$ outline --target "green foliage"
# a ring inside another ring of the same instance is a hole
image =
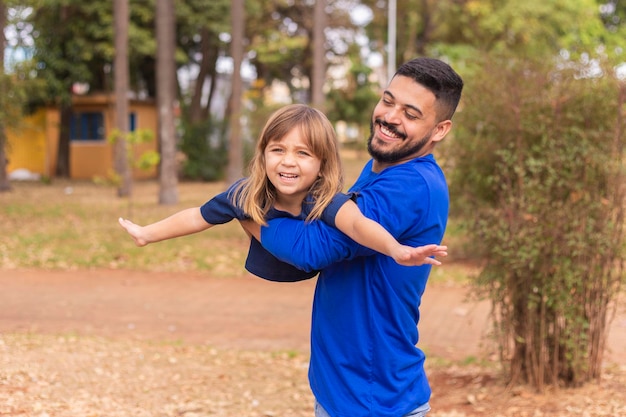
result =
[[[247,0],[246,6],[249,11],[252,7],[256,14],[246,13],[246,36],[249,40],[249,60],[255,68],[259,79],[263,80],[266,86],[271,86],[273,80],[283,81],[288,85],[292,93],[308,89],[309,85],[299,82],[302,78],[311,76],[312,64],[313,2],[305,0],[283,1],[272,2],[257,0]],[[327,4],[327,21],[328,31],[333,33],[332,38],[328,38],[326,44],[326,57],[330,62],[335,57],[344,57],[346,45],[353,43],[354,27],[349,16],[350,7],[354,7],[358,2],[354,0],[341,1],[329,0]]]
[[[20,83],[14,75],[8,75],[1,71],[0,76],[0,124],[3,128],[10,127],[14,127],[17,122],[21,119],[24,104],[26,101],[26,92],[24,83]]]
[[[369,80],[373,70],[364,64],[355,52],[352,56],[352,64],[345,79],[342,80],[345,86],[338,88],[334,88],[327,94],[327,113],[329,118],[332,122],[343,121],[356,124],[362,128],[368,129],[371,121],[371,112],[380,97],[377,87]]]
[[[477,71],[468,79],[463,105],[456,117],[459,128],[446,150],[448,161],[454,168],[451,178],[452,214],[464,220],[471,235],[473,248],[486,262],[477,282],[494,303],[503,359],[510,360],[512,380],[522,379],[540,388],[546,383],[576,385],[599,376],[609,306],[616,296],[623,278],[625,186],[623,112],[626,90],[606,65],[600,77],[588,78],[588,68],[580,65],[557,66],[546,60],[524,60],[510,56],[485,58],[481,71]]]
[[[539,52],[536,48],[556,52],[563,48],[570,50],[574,48],[582,48],[582,52],[589,52],[596,44],[593,40],[602,29],[602,25],[598,15],[596,2],[592,0],[534,0],[525,2],[507,1],[485,1],[469,3],[466,8],[466,23],[475,22],[471,27],[465,26],[467,36],[478,36],[494,49],[513,48],[520,50]]]
[[[204,122],[191,125],[187,123],[183,124],[182,128],[183,132],[180,146],[180,150],[185,154],[186,158],[183,164],[182,171],[185,178],[189,179],[209,181],[222,178],[226,166],[228,161],[227,141],[222,133],[224,127],[219,123],[209,119]]]
[[[3,228],[4,237],[0,241],[0,268],[38,268],[64,270],[82,268],[120,268],[150,271],[203,272],[225,278],[245,274],[243,266],[248,247],[249,240],[239,225],[234,222],[212,229],[208,232],[138,248],[117,223],[117,218],[128,211],[128,200],[118,198],[113,189],[85,181],[56,180],[51,184],[45,185],[35,182],[18,182],[14,184],[15,192],[5,193],[0,208],[0,222]],[[173,206],[159,205],[155,200],[154,191],[159,185],[154,181],[142,181],[134,184],[133,202],[135,215],[132,220],[142,224],[151,223],[186,208],[198,206],[225,188],[223,183],[180,183],[180,202]]]
[[[34,39],[36,68],[38,76],[46,81],[50,101],[55,99],[69,102],[72,84],[76,82],[84,82],[91,83],[102,74],[104,64],[112,62],[113,53],[112,36],[112,7],[110,2],[82,2],[74,0],[59,1],[53,0],[32,0],[33,10],[28,20],[35,28],[32,34]]]
[[[128,133],[124,136],[119,129],[114,129],[106,140],[113,145],[123,138],[125,139],[126,156],[128,165],[132,168],[137,168],[143,170],[148,170],[153,168],[159,164],[160,160],[160,154],[153,150],[147,150],[136,156],[135,149],[137,145],[144,144],[154,140],[154,133],[148,129],[139,129]],[[122,180],[116,172],[109,172],[109,179],[103,179],[98,177],[94,178],[94,182],[101,184],[105,184],[110,183],[119,186]]]
[[[460,58],[465,59],[473,57],[477,50],[490,53],[507,51],[522,56],[534,57],[564,53],[575,59],[580,57],[604,54],[614,58],[621,56],[623,62],[626,51],[623,47],[626,30],[623,2],[612,0],[529,0],[525,1],[511,0],[491,0],[469,1],[441,0],[434,2],[407,0],[397,3],[397,39],[398,63],[418,55],[445,57],[458,64]],[[380,50],[387,40],[388,3],[374,0],[362,0],[374,11],[372,22],[365,28],[369,37],[372,50]]]

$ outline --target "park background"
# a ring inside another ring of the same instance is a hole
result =
[[[624,3],[593,1],[502,2],[488,1],[315,2],[123,1],[111,2],[2,1],[5,41],[0,121],[1,259],[4,304],[19,317],[21,288],[9,286],[24,271],[60,284],[65,276],[84,276],[83,286],[96,271],[200,276],[209,280],[241,277],[246,238],[236,226],[139,250],[120,237],[113,220],[122,215],[144,223],[191,204],[198,205],[245,173],[245,162],[260,127],[272,110],[289,102],[307,102],[325,111],[338,128],[349,185],[364,160],[370,113],[393,68],[406,59],[424,54],[450,61],[466,81],[465,94],[455,120],[455,132],[436,152],[449,177],[453,199],[446,243],[454,249],[444,269],[433,274],[432,287],[449,285],[487,304],[493,314],[485,335],[492,347],[460,357],[432,352],[455,377],[463,375],[459,399],[438,404],[442,413],[491,411],[505,415],[581,415],[620,415],[624,410],[622,349],[614,337],[621,325],[624,240]],[[240,407],[251,415],[304,415],[311,410],[301,372],[294,393],[273,386],[265,395],[293,398],[301,411],[265,411],[254,407],[263,401],[236,384],[215,384],[183,401],[175,393],[154,398],[135,364],[114,360],[125,372],[75,360],[93,355],[90,335],[67,310],[66,327],[24,326],[24,322],[7,320],[3,332],[3,363],[12,365],[1,378],[9,415],[75,415],[80,406],[95,415],[128,414],[130,406],[146,415],[171,414],[230,415]],[[31,367],[28,355],[45,359],[47,345],[54,355],[67,355],[66,371]],[[105,332],[94,344],[142,352],[146,345],[121,346]],[[188,342],[178,342],[198,360],[207,345]],[[62,387],[91,383],[78,397],[62,391]],[[208,375],[201,372],[181,377],[186,387]],[[228,368],[246,381],[250,372],[234,367],[232,360]],[[307,353],[288,350],[277,357],[291,359]],[[99,379],[118,387],[103,395]],[[464,312],[456,300],[451,310]],[[434,386],[438,386],[437,369],[433,369]],[[498,398],[484,393],[500,389]],[[153,113],[138,113],[138,104]],[[60,298],[57,309],[70,304]],[[222,394],[229,399],[212,402]]]

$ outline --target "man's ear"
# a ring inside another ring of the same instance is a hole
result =
[[[452,127],[452,121],[450,120],[444,120],[446,121],[439,122],[435,128],[432,136],[431,139],[432,142],[438,142],[444,139],[445,137],[451,129]]]

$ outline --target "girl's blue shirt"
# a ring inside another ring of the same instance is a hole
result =
[[[284,282],[296,282],[312,278],[318,274],[318,270],[311,270],[305,271],[285,262],[279,260],[265,249],[256,239],[252,238],[250,244],[245,264],[246,270],[255,275],[271,281]],[[224,192],[217,195],[202,205],[200,209],[202,216],[207,223],[215,225],[227,223],[233,219],[243,220],[249,218],[242,209],[233,204],[230,197],[232,192],[242,179],[231,186]],[[271,208],[266,217],[267,220],[279,217],[303,220],[309,215],[314,203],[310,195],[303,201],[301,214],[294,216],[287,212]],[[322,215],[322,219],[334,227],[334,218],[338,210],[350,197],[344,194],[337,194]]]

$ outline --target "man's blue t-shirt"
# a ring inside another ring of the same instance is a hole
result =
[[[321,222],[304,222],[286,218],[271,220],[261,231],[261,243],[280,259],[307,270],[321,269],[315,291],[312,318],[309,380],[316,399],[334,417],[399,417],[428,402],[431,393],[424,369],[425,354],[417,347],[418,335],[419,308],[431,266],[408,267],[399,265],[391,258],[360,246],[336,229]],[[412,246],[441,243],[447,222],[449,198],[445,177],[431,154],[375,173],[371,171],[372,161],[368,163],[350,191],[356,193],[356,202],[364,215],[378,222],[401,243]]]

